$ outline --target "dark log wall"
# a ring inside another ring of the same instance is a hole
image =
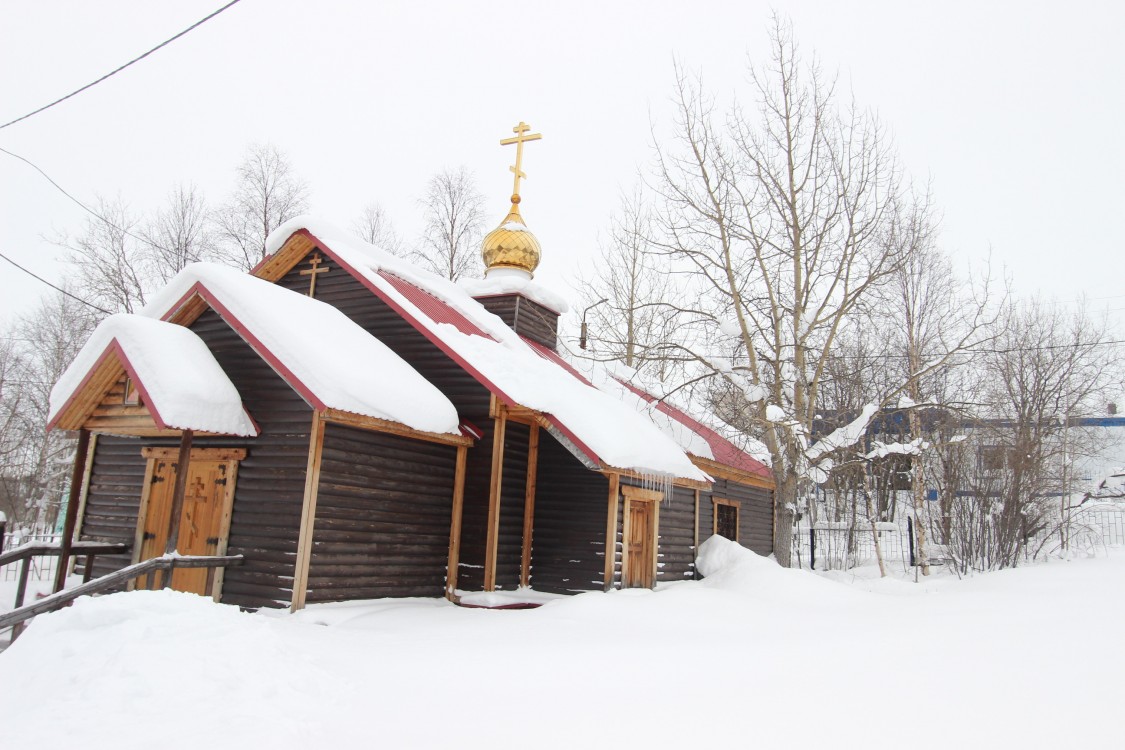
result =
[[[142,442],[138,439],[99,435],[95,447],[80,538],[86,540],[128,544],[131,548],[134,541],[140,501],[147,463],[140,453]],[[94,559],[94,575],[99,576],[114,572],[129,564],[131,552],[122,556],[101,556]]]
[[[659,514],[657,576],[657,583],[673,581],[692,580],[695,576],[695,559],[696,551],[694,547],[695,503],[695,490],[675,486],[671,502],[666,501],[661,504]]]
[[[455,468],[456,448],[331,424],[326,427],[309,576],[307,603],[386,597],[442,596],[445,584]]]
[[[537,590],[555,593],[570,593],[603,589],[606,517],[608,506],[608,479],[599,473],[588,470],[546,431],[540,431],[540,441],[532,555],[531,586]]]
[[[319,275],[315,298],[333,305],[355,322],[380,340],[437,387],[455,405],[461,418],[471,423],[484,434],[468,452],[463,512],[458,589],[479,591],[483,586],[483,571],[494,420],[489,416],[490,396],[488,391],[396,312],[355,279],[329,261],[329,272]],[[277,283],[295,291],[306,293],[309,286],[308,276],[300,276],[299,271],[309,267],[308,260],[303,260]]]
[[[557,344],[558,314],[544,306],[518,294],[482,297],[477,300],[489,311],[501,318],[506,324],[518,333],[553,350]]]
[[[215,312],[208,310],[191,327],[206,343],[243,398],[244,405],[262,430],[258,438],[199,437],[193,443],[194,447],[247,447],[248,455],[239,465],[227,553],[245,555],[245,564],[226,570],[221,601],[246,607],[281,606],[289,604],[303,497],[312,410]],[[111,540],[133,542],[145,462],[140,456],[141,446],[178,444],[177,439],[120,439],[99,437],[81,538],[104,539],[110,530],[119,535]],[[108,480],[98,464],[121,474],[119,479]],[[97,573],[109,572],[108,557],[96,566]],[[126,514],[131,514],[132,530],[125,535]],[[107,518],[117,518],[115,526],[107,527]],[[129,562],[117,560],[118,568]]]
[[[714,508],[712,496],[740,502],[739,515],[739,543],[761,555],[768,555],[773,553],[772,531],[773,520],[772,493],[768,490],[754,487],[723,479],[717,479],[710,491],[701,493],[699,516],[699,542],[704,542],[713,534]]]
[[[522,559],[523,525],[526,491],[526,478],[530,427],[522,424],[507,422],[505,430],[504,465],[503,469],[497,556],[496,587],[513,589],[519,586]]]

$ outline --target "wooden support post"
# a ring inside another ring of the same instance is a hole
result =
[[[12,609],[17,610],[23,606],[27,588],[30,566],[32,558],[29,556],[22,560],[14,605]],[[14,642],[23,631],[25,623],[17,623],[13,628],[9,642]]]
[[[313,542],[313,535],[324,439],[325,423],[320,414],[314,410],[312,421],[300,528],[293,580],[291,611],[296,611],[304,608],[307,592],[308,578]]]
[[[462,445],[457,448],[454,489],[450,533],[449,550],[447,567],[446,598],[454,602],[459,570],[459,557],[463,508],[464,491],[467,457],[467,446]]]
[[[177,462],[177,473],[173,493],[170,514],[168,536],[165,549],[165,554],[170,554],[176,551],[180,524],[183,509],[193,436],[193,430],[185,429],[182,433]],[[169,588],[174,570],[170,567],[163,575],[163,588]]]
[[[506,408],[498,403],[494,425],[494,438],[493,445],[485,557],[484,582],[484,591],[489,592],[495,590],[502,483],[504,448],[507,418]]]
[[[698,488],[694,490],[694,509],[693,540],[693,578],[698,580],[699,576],[697,568],[697,563],[699,555],[699,523],[700,491]]]
[[[60,554],[53,587],[53,594],[61,591],[64,585],[68,566],[77,517],[79,502],[81,496],[90,438],[90,432],[86,429],[79,429],[78,438],[73,465],[71,481],[60,547]]]
[[[534,525],[534,512],[537,478],[537,465],[539,441],[539,424],[531,424],[529,435],[528,458],[526,478],[524,516],[522,546],[520,586],[526,588],[530,586],[531,555]]]
[[[613,588],[616,557],[617,522],[620,488],[619,490],[620,478],[619,474],[609,474],[609,485],[605,549],[604,590],[608,591]]]

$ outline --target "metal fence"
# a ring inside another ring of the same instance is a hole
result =
[[[799,524],[794,528],[793,555],[802,568],[821,570],[845,570],[876,562],[874,538],[877,533],[885,564],[909,570],[911,565],[910,538],[912,531],[906,524],[879,523],[877,532],[872,531],[870,524],[861,519],[854,525],[835,523]],[[1125,547],[1125,504],[1100,503],[1080,506],[1071,511],[1067,538],[1071,550],[1094,554],[1112,547]],[[1057,526],[1028,540],[1026,547],[1028,555],[1040,550],[1050,553],[1061,549],[1062,539]],[[942,546],[931,542],[926,547],[931,562],[940,562],[947,556]]]
[[[32,543],[58,543],[61,535],[44,533],[38,534],[22,534],[18,531],[5,535],[1,552],[5,552]],[[29,565],[29,580],[36,581],[53,581],[59,558],[52,556],[38,556],[31,559]],[[21,563],[17,562],[0,567],[0,581],[17,581]]]

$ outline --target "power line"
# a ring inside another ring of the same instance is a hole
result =
[[[39,276],[16,262],[2,253],[0,253],[1,258],[25,273],[59,292],[85,305],[106,314],[113,314],[110,310],[98,306],[71,293]]]
[[[53,186],[74,203],[103,223],[125,235],[149,245],[153,245],[151,241],[139,236],[116,224],[81,201],[65,189],[45,172],[41,167],[25,157],[0,147],[1,152],[24,162],[36,170]]]
[[[84,91],[104,81],[143,59],[193,30],[236,4],[242,0],[233,0],[160,44],[99,78],[64,96],[31,112],[6,123],[0,126],[2,129],[31,117],[67,100]]]

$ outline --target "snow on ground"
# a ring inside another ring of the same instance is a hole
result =
[[[550,602],[537,610],[503,611],[458,608],[439,600],[402,600],[322,606],[295,615],[243,613],[187,594],[136,592],[80,601],[67,610],[39,618],[0,659],[0,743],[7,747],[162,748],[532,747],[537,748],[619,747],[1014,748],[1114,747],[1122,743],[1118,714],[1125,692],[1125,648],[1117,631],[1125,617],[1125,556],[1054,563],[959,580],[943,575],[916,587],[903,581],[845,583],[801,571],[786,570],[720,540],[706,549],[709,579],[668,585],[659,590],[588,594]]]

